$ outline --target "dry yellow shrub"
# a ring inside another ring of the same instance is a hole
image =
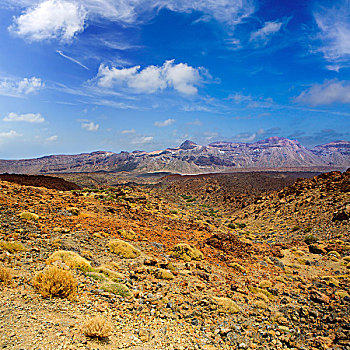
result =
[[[34,277],[32,281],[33,285],[43,297],[50,297],[54,296],[71,299],[75,297],[77,288],[77,283],[72,275],[70,271],[63,270],[54,266],[52,266],[39,273]]]
[[[91,318],[85,322],[82,328],[82,331],[86,336],[100,338],[100,339],[105,338],[111,335],[112,327],[109,321],[107,320],[103,317],[99,316],[96,316]]]
[[[0,282],[2,282],[7,285],[11,284],[12,282],[12,275],[10,269],[6,268],[7,267],[0,266]]]

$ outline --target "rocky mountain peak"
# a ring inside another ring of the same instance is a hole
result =
[[[180,145],[180,149],[187,150],[192,149],[198,146],[199,145],[193,142],[194,141],[187,140],[185,141]]]

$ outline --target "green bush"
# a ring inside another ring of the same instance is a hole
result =
[[[317,243],[318,242],[318,238],[316,236],[312,235],[306,235],[304,238],[304,242],[309,245],[315,243]]]

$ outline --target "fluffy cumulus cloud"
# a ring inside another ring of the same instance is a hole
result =
[[[316,84],[312,86],[307,90],[302,92],[296,99],[297,102],[311,105],[315,106],[320,105],[328,105],[336,103],[350,104],[350,82],[334,80],[330,80],[332,81],[327,81],[322,84]]]
[[[17,132],[13,130],[11,130],[7,132],[0,132],[0,142],[7,141],[5,140],[11,139],[22,136],[22,135]]]
[[[41,123],[45,122],[45,120],[40,113],[35,113],[19,114],[12,112],[7,115],[7,116],[3,118],[3,121],[8,122],[20,122],[37,123]]]
[[[167,119],[163,121],[156,121],[154,124],[155,126],[160,127],[164,127],[172,125],[177,120],[170,118],[168,119]]]
[[[32,77],[30,78],[25,78],[21,80],[3,79],[0,78],[0,95],[16,97],[20,97],[24,95],[35,93],[45,86],[40,78]]]
[[[350,4],[349,0],[333,1],[332,3],[333,7],[319,7],[314,13],[314,17],[319,31],[318,38],[321,42],[321,46],[318,51],[320,51],[328,61],[335,62],[350,59]]]
[[[204,16],[232,25],[239,23],[246,17],[252,14],[255,9],[253,0],[195,0],[191,1],[181,0],[132,0],[128,1],[122,0],[54,0],[34,1],[35,5],[33,7],[33,1],[13,0],[5,0],[8,5],[16,5],[29,6],[23,14],[14,19],[14,22],[10,29],[22,37],[34,41],[57,38],[65,40],[70,40],[78,33],[82,31],[87,24],[87,20],[92,21],[103,18],[126,25],[131,25],[142,22],[155,16],[160,9],[167,9],[176,12],[191,12],[196,11]]]
[[[185,63],[175,64],[173,59],[165,62],[162,66],[149,66],[143,69],[139,66],[136,66],[128,68],[121,68],[109,67],[102,64],[99,68],[97,79],[97,83],[100,87],[111,88],[116,85],[125,86],[136,92],[143,93],[154,93],[163,90],[167,88],[171,88],[183,94],[188,95],[196,94],[198,90],[197,87],[201,82],[202,78],[201,74],[205,70],[202,68],[194,68]]]
[[[274,35],[278,32],[279,32],[283,24],[283,22],[279,21],[270,21],[265,23],[263,27],[256,31],[252,33],[250,37],[250,41],[260,45],[266,45],[268,42],[272,37]]]
[[[82,128],[88,131],[92,131],[93,132],[98,131],[99,127],[99,124],[93,123],[95,122],[91,122],[85,121],[87,122],[82,122],[81,125]]]
[[[15,21],[9,29],[18,35],[31,41],[39,41],[49,39],[58,39],[66,41],[70,40],[78,33],[84,30],[84,25],[87,14],[83,6],[74,1],[58,0],[46,0],[32,7],[30,7],[22,14],[13,20]]]

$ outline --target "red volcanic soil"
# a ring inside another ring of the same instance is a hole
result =
[[[15,183],[22,185],[38,187],[44,187],[50,189],[63,190],[61,191],[77,190],[82,189],[77,184],[70,182],[60,178],[50,176],[36,175],[14,174],[8,174],[0,174],[0,180]]]

